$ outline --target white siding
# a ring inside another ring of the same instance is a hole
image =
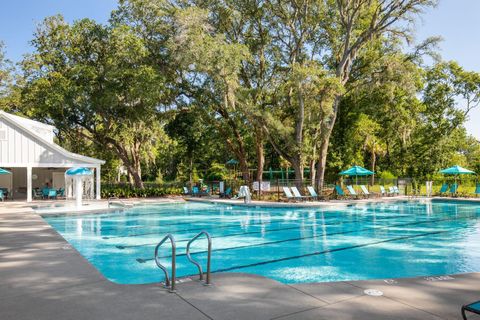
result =
[[[47,165],[52,166],[56,165],[61,166],[65,166],[73,164],[79,164],[79,161],[74,159],[69,159],[54,149],[48,148],[47,144],[33,140],[30,136],[19,129],[0,119],[0,130],[6,130],[6,140],[0,140],[0,167],[26,167],[27,165],[34,166],[40,166]]]

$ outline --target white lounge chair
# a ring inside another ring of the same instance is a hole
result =
[[[358,194],[355,190],[352,185],[348,185],[347,188],[347,190],[351,196],[357,198],[358,200],[359,196]]]
[[[364,195],[368,198],[372,195],[371,194],[368,189],[367,189],[365,185],[360,185],[360,187]]]
[[[297,188],[297,187],[293,186],[295,187],[291,187],[291,189],[295,198],[299,200],[305,200],[311,198],[310,196],[305,196],[301,195],[301,194]]]
[[[297,199],[293,196],[293,195],[289,187],[282,187],[284,193],[288,201],[293,200]]]
[[[313,186],[308,186],[307,189],[309,191],[310,195],[313,200],[318,200],[318,195],[315,190]]]

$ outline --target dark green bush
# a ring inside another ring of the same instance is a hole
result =
[[[122,198],[138,198],[157,197],[161,197],[169,195],[179,195],[182,193],[182,189],[178,187],[174,186],[147,186],[143,189],[133,187],[129,185],[121,185],[117,186],[113,185],[102,186],[101,194],[103,198],[115,197]]]

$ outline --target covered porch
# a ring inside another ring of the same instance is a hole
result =
[[[96,199],[101,199],[101,189],[100,185],[101,177],[101,172],[100,165],[94,166],[83,163],[77,163],[66,166],[38,166],[16,167],[12,166],[3,168],[11,172],[11,174],[0,175],[0,189],[6,190],[7,199],[11,200],[31,202],[34,198],[41,199],[45,197],[39,197],[44,189],[56,190],[59,198],[61,193],[67,199],[68,193],[64,192],[66,187],[65,182],[65,171],[73,167],[86,167],[94,171],[94,197]],[[85,190],[83,196],[87,199],[92,198],[91,194]]]

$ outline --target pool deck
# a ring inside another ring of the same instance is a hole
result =
[[[35,212],[20,204],[0,204],[0,319],[35,319],[113,319],[117,320],[152,319],[317,319],[460,319],[460,308],[462,304],[480,299],[480,273],[473,273],[443,277],[324,283],[286,285],[260,276],[237,273],[212,274],[213,285],[207,288],[194,280],[178,283],[177,293],[169,293],[158,284],[140,285],[118,285],[107,280]],[[375,289],[383,292],[383,296],[378,297],[366,295],[364,289]]]

